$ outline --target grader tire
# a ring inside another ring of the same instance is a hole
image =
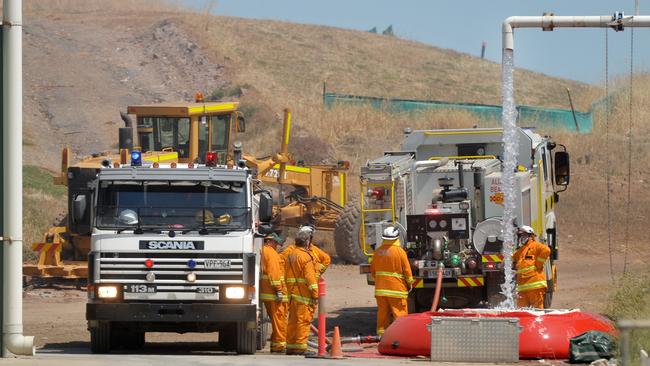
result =
[[[334,233],[336,253],[340,259],[348,263],[355,264],[365,263],[367,259],[361,247],[360,238],[361,212],[357,201],[350,201],[345,205],[343,213],[339,217]]]

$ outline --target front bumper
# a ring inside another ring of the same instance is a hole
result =
[[[86,319],[90,321],[135,322],[200,322],[211,323],[256,321],[257,317],[256,304],[217,304],[195,303],[184,304],[134,303],[88,303],[86,307]]]

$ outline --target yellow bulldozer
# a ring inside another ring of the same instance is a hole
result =
[[[70,166],[70,152],[68,148],[62,149],[61,175],[54,178],[54,183],[68,187],[68,212],[81,201],[92,202],[92,186],[99,168],[117,163],[125,164],[130,162],[130,151],[141,150],[143,160],[152,163],[202,163],[207,153],[216,154],[218,164],[226,165],[240,163],[234,160],[239,137],[245,132],[246,124],[237,102],[204,102],[199,94],[194,102],[129,106],[127,112],[120,114],[126,126],[119,128],[119,152],[96,154],[84,158]],[[244,154],[243,159],[248,167],[255,171],[260,184],[267,188],[272,188],[278,196],[277,203],[274,209],[276,216],[275,224],[279,226],[296,226],[309,223],[323,230],[333,231],[347,201],[346,173],[349,167],[348,162],[340,161],[336,164],[303,166],[294,164],[288,149],[291,127],[291,112],[285,108],[282,138],[279,151],[271,157],[260,159]],[[86,278],[88,273],[87,256],[90,249],[90,236],[92,228],[90,207],[86,207],[85,219],[77,222],[71,215],[63,215],[59,222],[49,229],[42,242],[32,244],[32,248],[39,255],[37,264],[24,264],[24,275],[29,277],[79,279]],[[131,116],[135,116],[136,124],[132,122]],[[136,130],[137,140],[133,137]]]

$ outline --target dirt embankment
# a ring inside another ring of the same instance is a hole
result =
[[[145,21],[136,17],[123,16],[112,18],[99,15],[69,18],[62,16],[28,16],[25,23],[24,57],[25,85],[25,163],[55,169],[59,168],[58,153],[63,146],[71,146],[74,156],[81,156],[110,149],[116,145],[117,129],[121,123],[119,112],[131,104],[166,101],[191,100],[195,92],[214,90],[228,83],[224,76],[224,66],[211,62],[207,54],[171,21],[150,18]]]

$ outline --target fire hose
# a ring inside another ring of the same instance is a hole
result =
[[[436,284],[436,288],[431,309],[432,312],[435,312],[438,308],[440,295],[441,291],[443,275],[443,266],[439,264],[438,267]]]

